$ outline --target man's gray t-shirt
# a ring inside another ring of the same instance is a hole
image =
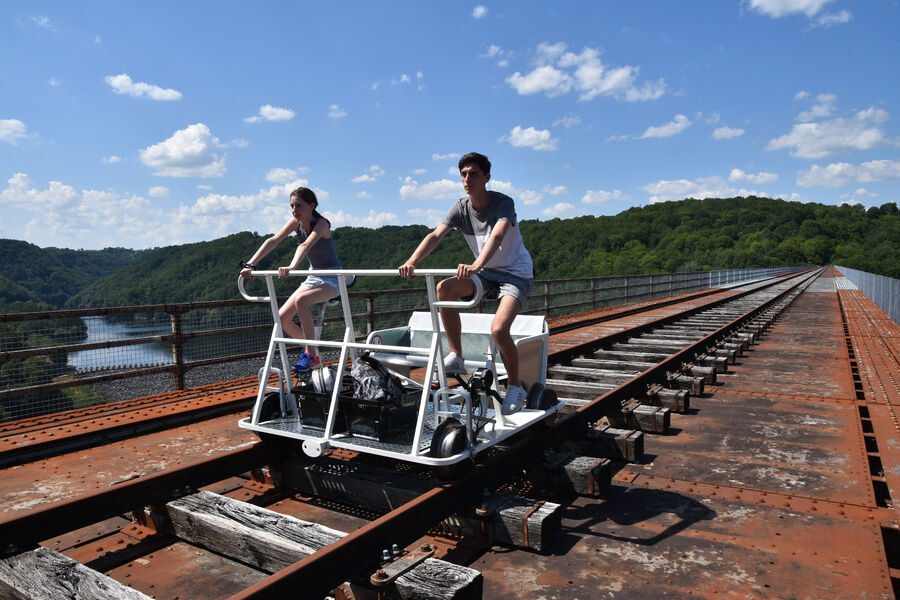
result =
[[[500,247],[493,256],[485,268],[503,271],[524,279],[533,279],[533,266],[531,257],[523,243],[517,221],[513,199],[499,192],[489,191],[490,203],[484,213],[479,213],[474,210],[468,197],[459,199],[450,209],[442,222],[449,227],[461,230],[470,248],[476,257],[479,256],[493,229],[498,221],[507,220],[511,225],[503,239]]]

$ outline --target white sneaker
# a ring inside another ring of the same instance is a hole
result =
[[[525,389],[519,385],[508,386],[502,405],[501,409],[502,415],[510,415],[519,411],[523,408],[526,402],[527,395]]]
[[[454,352],[450,352],[444,359],[444,366],[445,374],[450,375],[466,373],[466,370],[463,358],[459,356]]]

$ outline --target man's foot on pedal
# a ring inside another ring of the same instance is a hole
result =
[[[506,395],[502,404],[501,411],[503,415],[511,415],[521,410],[525,405],[527,395],[525,389],[519,385],[512,385],[507,388]]]
[[[454,352],[450,352],[444,359],[444,370],[446,375],[456,375],[465,373],[466,370],[463,358],[459,356]]]
[[[321,366],[321,361],[320,356],[316,355],[314,356],[304,351],[301,354],[294,366],[293,371],[298,374],[312,370]]]

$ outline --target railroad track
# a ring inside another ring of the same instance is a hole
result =
[[[280,598],[289,595],[318,598],[334,592],[351,597],[363,587],[400,590],[400,595],[435,584],[434,597],[469,597],[481,593],[478,572],[432,557],[437,544],[421,544],[426,532],[447,532],[486,544],[497,543],[541,551],[553,540],[560,506],[541,496],[542,490],[561,487],[577,494],[598,496],[612,477],[616,465],[640,460],[644,434],[666,434],[672,413],[690,413],[691,396],[712,394],[719,377],[746,354],[792,301],[821,271],[815,271],[744,286],[719,294],[693,295],[657,314],[647,311],[624,315],[632,322],[609,327],[594,339],[578,340],[550,354],[547,384],[567,403],[558,420],[521,436],[477,464],[469,475],[454,482],[436,482],[420,471],[377,463],[374,459],[342,454],[315,461],[257,444],[118,484],[110,489],[0,518],[0,538],[6,558],[0,563],[0,580],[10,581],[24,573],[77,572],[79,581],[98,581],[91,585],[117,585],[95,570],[49,550],[33,553],[33,545],[130,512],[143,539],[181,539],[254,567],[257,581],[231,594],[236,598]],[[285,517],[257,506],[298,492],[316,502],[361,506],[374,518],[350,533]],[[250,491],[250,503],[200,489],[243,473],[252,473],[249,483],[217,486],[220,492]],[[137,548],[93,561],[109,570],[134,558]],[[342,585],[352,579],[357,588]]]

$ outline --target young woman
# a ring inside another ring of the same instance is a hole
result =
[[[332,270],[343,268],[336,253],[329,221],[316,211],[318,200],[310,188],[300,187],[292,191],[290,197],[291,217],[279,231],[265,241],[248,262],[242,261],[240,274],[245,278],[252,279],[251,271],[256,269],[256,264],[272,251],[280,242],[295,231],[300,242],[290,264],[278,268],[278,276],[282,278],[287,276],[290,270],[297,269],[304,258],[308,258],[312,269]],[[299,339],[315,339],[314,321],[310,309],[312,305],[330,300],[338,294],[339,286],[337,277],[332,276],[318,277],[309,275],[280,309],[280,320],[284,332],[291,337]],[[295,368],[302,371],[321,366],[321,361],[315,345],[307,344],[298,361]],[[295,313],[299,319],[299,328],[293,320]]]

